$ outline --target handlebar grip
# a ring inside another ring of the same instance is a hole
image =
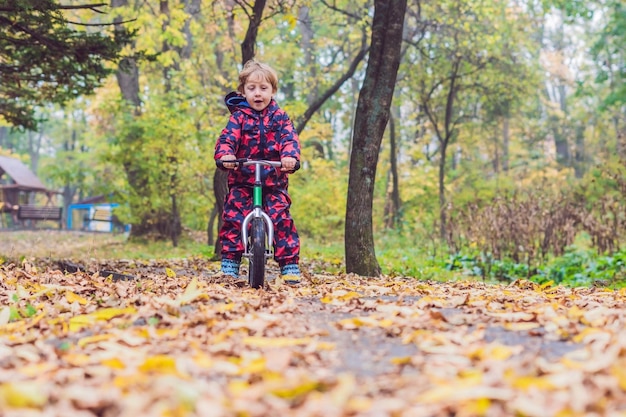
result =
[[[238,166],[243,163],[244,163],[250,160],[247,158],[240,158],[230,161],[216,160],[216,166],[221,169],[225,169],[224,164],[225,162],[230,163],[234,163]],[[301,166],[300,161],[296,161],[296,163],[294,169],[290,171],[288,171],[292,173],[300,169]]]
[[[224,162],[230,163],[234,163],[238,165],[239,165],[244,162],[248,161],[248,159],[246,158],[239,158],[234,160],[228,161],[216,160],[216,166],[221,169],[225,169],[224,166]]]

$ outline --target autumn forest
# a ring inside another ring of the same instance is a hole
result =
[[[53,41],[7,50],[5,59],[34,66],[34,72],[59,74],[2,83],[4,125],[0,127],[0,152],[21,158],[52,188],[59,191],[57,204],[64,206],[94,195],[114,195],[117,216],[132,227],[132,237],[168,240],[176,246],[188,230],[206,232],[209,246],[216,240],[220,179],[211,160],[214,143],[228,116],[222,97],[236,87],[236,76],[244,61],[254,57],[272,64],[281,76],[276,100],[292,116],[303,146],[303,169],[292,178],[293,212],[304,240],[344,247],[349,271],[371,275],[400,268],[382,259],[388,249],[394,258],[398,248],[417,248],[420,257],[447,256],[450,269],[468,262],[483,275],[502,276],[509,274],[532,276],[547,261],[571,252],[572,247],[584,248],[587,257],[621,253],[625,217],[623,167],[626,145],[624,65],[625,10],[621,1],[493,1],[407,2],[399,39],[379,46],[385,54],[375,55],[375,7],[371,1],[151,1],[114,0],[107,5],[72,0],[39,16],[22,1],[3,3],[2,16],[18,13],[24,26],[45,23],[62,36],[89,36],[84,45],[96,59],[88,64],[66,58]],[[392,87],[388,110],[383,111],[384,131],[364,123],[382,105],[377,98],[367,114],[357,106],[370,70]],[[371,189],[356,189],[362,176],[371,176]],[[404,5],[381,2],[379,9],[404,10]],[[356,172],[357,159],[369,160],[372,166]],[[397,74],[383,65],[398,58]],[[18,80],[6,66],[2,79]],[[350,254],[356,248],[366,247],[363,253]]]

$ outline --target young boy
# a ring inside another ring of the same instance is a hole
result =
[[[276,72],[266,64],[251,60],[246,63],[239,76],[238,96],[232,93],[227,96],[226,102],[231,112],[230,118],[217,141],[214,158],[223,162],[224,169],[229,170],[228,177],[229,190],[224,203],[223,218],[223,225],[219,233],[219,238],[222,245],[221,272],[235,277],[239,277],[239,268],[244,247],[240,237],[242,221],[252,208],[252,187],[254,183],[254,166],[244,167],[237,167],[235,163],[227,163],[238,158],[277,160],[282,161],[282,168],[263,167],[264,207],[275,225],[274,248],[274,258],[278,262],[283,280],[290,284],[298,284],[300,280],[299,258],[300,246],[299,237],[289,210],[291,201],[288,191],[288,174],[293,172],[300,157],[300,149],[299,138],[286,112],[279,108],[273,97],[277,93],[278,79]]]

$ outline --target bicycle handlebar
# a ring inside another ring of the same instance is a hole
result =
[[[240,158],[230,161],[216,160],[216,165],[220,168],[224,168],[224,163],[234,163],[238,166],[260,165],[271,166],[279,168],[282,167],[282,163],[280,161],[260,160],[254,160],[246,158]],[[291,172],[296,172],[300,167],[300,161],[296,161],[296,164],[294,168]]]

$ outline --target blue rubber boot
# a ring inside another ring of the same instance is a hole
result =
[[[240,263],[236,261],[231,259],[223,258],[221,261],[221,272],[223,273],[231,276],[238,279],[239,277],[239,271]]]
[[[288,264],[281,267],[281,277],[283,281],[287,284],[291,285],[295,285],[300,284],[301,280],[301,272],[299,268],[298,264]]]

